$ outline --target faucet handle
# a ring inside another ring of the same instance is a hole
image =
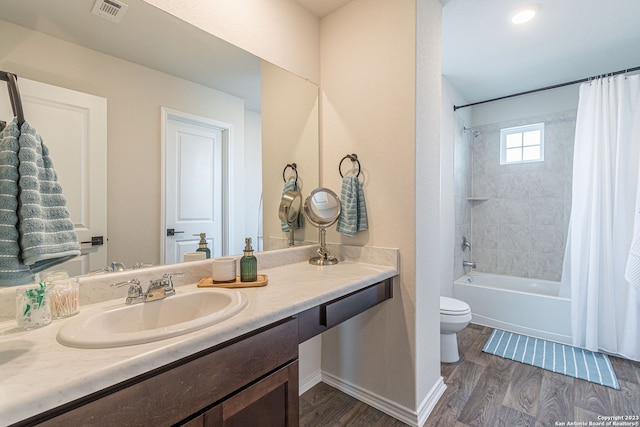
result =
[[[131,279],[123,282],[115,283],[114,283],[109,286],[114,287],[121,287],[126,285],[139,286],[140,286],[140,281],[139,281],[136,279]]]
[[[135,279],[130,279],[130,280],[109,285],[112,287],[121,287],[126,285],[130,285],[128,292],[127,303],[129,304],[135,300],[143,295],[142,287],[139,280]]]
[[[175,272],[173,273],[166,273],[163,275],[163,279],[165,282],[165,295],[169,296],[170,295],[174,295],[175,293],[174,284],[173,286],[172,278],[176,276],[183,276],[186,274],[183,272]]]
[[[172,278],[177,276],[180,277],[185,275],[185,273],[183,272],[175,272],[173,273],[166,273],[161,277],[164,279],[169,283],[167,283],[172,289],[173,287],[173,285]]]

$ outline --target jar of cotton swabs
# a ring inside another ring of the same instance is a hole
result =
[[[46,292],[48,296],[53,319],[65,318],[79,313],[79,282],[77,277],[70,278],[67,271],[61,270],[45,272],[40,274],[40,282],[46,284]]]

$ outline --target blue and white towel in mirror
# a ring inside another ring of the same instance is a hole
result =
[[[80,254],[80,247],[59,182],[46,146],[33,127],[26,122],[19,128],[15,119],[0,133],[0,237],[0,286],[15,286],[33,282],[34,274],[68,260]]]

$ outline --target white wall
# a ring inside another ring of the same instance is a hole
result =
[[[477,126],[520,119],[576,109],[578,104],[578,95],[579,85],[574,85],[511,98],[470,107],[471,113],[471,122],[472,126]]]
[[[416,173],[415,179],[416,227],[415,235],[416,245],[415,275],[416,285],[416,407],[420,424],[436,403],[445,388],[440,372],[440,353],[439,342],[440,334],[439,299],[441,283],[449,278],[450,271],[445,265],[450,262],[449,243],[441,239],[450,238],[451,228],[444,226],[450,220],[451,208],[447,201],[453,198],[452,182],[448,182],[452,176],[452,148],[448,145],[443,147],[441,136],[441,54],[442,8],[441,2],[434,0],[425,1],[417,0],[416,97],[416,141],[415,145]],[[444,227],[445,232],[437,234]]]
[[[463,128],[470,125],[471,119],[471,109],[467,108],[453,111],[454,105],[463,105],[465,101],[457,91],[451,86],[444,76],[442,82],[441,143],[442,148],[441,161],[443,176],[442,204],[443,208],[443,224],[441,230],[443,254],[451,254],[452,257],[443,256],[443,274],[441,282],[441,296],[452,296],[453,290],[453,281],[462,274],[462,264],[461,235],[470,235],[470,208],[469,203],[466,199],[470,194],[458,194],[466,191],[467,185],[461,184],[460,180],[465,178],[456,168],[467,155],[469,167],[468,174],[469,188],[470,190],[470,150],[461,149],[460,139],[464,137]],[[462,232],[460,224],[464,222],[465,212],[466,210],[469,218],[468,231]],[[451,193],[456,197],[450,197]]]

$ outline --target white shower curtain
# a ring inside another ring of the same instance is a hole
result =
[[[625,269],[633,237],[640,229],[640,75],[622,76],[594,80],[581,85],[577,117],[573,167],[572,207],[563,268],[561,293],[571,297],[573,344],[580,347],[619,355],[638,361],[640,357],[640,290],[625,280]]]

